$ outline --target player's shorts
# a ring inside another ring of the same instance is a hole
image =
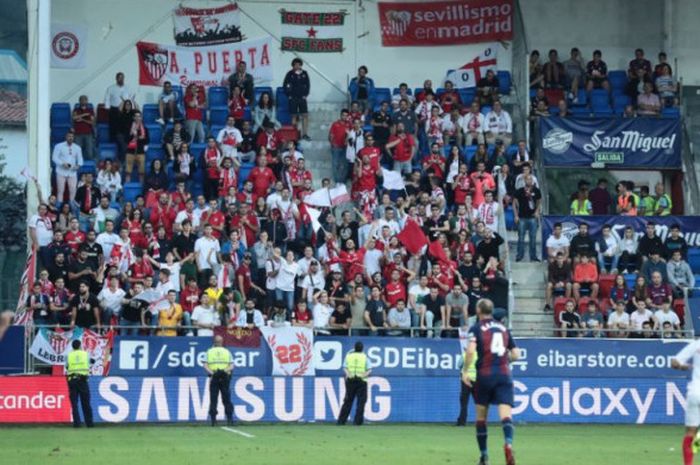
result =
[[[307,100],[302,98],[289,97],[289,111],[290,115],[295,115],[306,114],[308,113]]]
[[[490,405],[501,405],[505,404],[513,406],[514,402],[514,391],[512,379],[508,376],[502,375],[495,375],[491,376],[478,376],[474,390],[474,398],[477,405],[487,406]]]
[[[700,393],[696,390],[689,390],[687,394],[687,398],[685,414],[685,426],[697,428],[700,424]]]

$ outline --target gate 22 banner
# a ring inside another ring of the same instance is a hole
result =
[[[161,86],[167,80],[173,84],[185,86],[192,83],[204,86],[219,86],[233,72],[240,61],[246,61],[247,71],[253,75],[256,84],[272,81],[271,39],[267,37],[237,43],[204,47],[182,47],[145,42],[136,43],[139,66],[139,84],[144,85]]]
[[[677,169],[681,168],[681,126],[679,120],[644,118],[623,119],[619,118],[594,118],[576,119],[553,117],[540,119],[541,143],[545,166],[569,167],[574,166],[589,166],[593,163],[602,163],[611,168],[615,166],[622,168],[646,168]]]
[[[381,34],[383,46],[435,46],[469,44],[482,42],[511,40],[513,36],[513,6],[511,0],[475,0],[471,1],[449,1],[412,3],[404,2],[394,3],[382,2],[378,3]]]

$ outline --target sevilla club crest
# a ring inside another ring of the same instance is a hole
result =
[[[167,50],[157,48],[143,48],[141,51],[141,59],[143,64],[142,68],[147,71],[153,81],[159,81],[164,75],[166,71],[168,63],[168,55]]]

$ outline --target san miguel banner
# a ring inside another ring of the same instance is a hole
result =
[[[281,10],[281,50],[285,51],[308,52],[343,52],[343,29],[346,12],[294,12]]]
[[[193,82],[205,86],[218,86],[235,70],[237,63],[244,60],[247,64],[247,71],[252,74],[256,83],[271,82],[273,77],[271,54],[271,39],[267,37],[232,44],[201,47],[183,47],[145,42],[138,42],[136,46],[139,63],[139,84],[144,85],[161,86],[166,80],[174,84],[185,86]]]
[[[212,45],[235,42],[239,42],[243,40],[240,27],[240,11],[236,3],[232,3],[216,8],[204,8],[200,9],[183,7],[176,8],[173,12],[174,36],[176,44],[186,46]]]
[[[381,33],[383,46],[434,46],[467,44],[483,42],[511,40],[513,36],[513,7],[512,0],[474,0],[470,1],[412,2],[382,2],[378,3]]]
[[[681,168],[681,120],[650,118],[570,118],[548,117],[540,119],[540,139],[545,166],[557,166],[561,167],[582,166],[590,167],[592,163],[603,163],[609,168],[644,168],[677,169]]]
[[[248,328],[236,327],[228,328],[224,326],[214,327],[214,336],[221,336],[223,339],[223,345],[229,347],[239,347],[256,348],[260,347],[261,334],[259,329],[255,328],[252,329]]]
[[[273,365],[272,370],[272,376],[315,376],[314,355],[314,337],[312,329],[303,327],[272,327],[264,326],[261,330],[272,354]]]
[[[562,222],[563,234],[570,240],[577,234],[579,223],[586,222],[589,226],[589,234],[594,238],[601,237],[603,225],[610,225],[612,234],[619,240],[623,237],[625,228],[630,225],[634,230],[637,238],[641,237],[644,233],[647,222],[652,221],[656,224],[655,229],[662,242],[665,241],[670,232],[670,227],[675,224],[680,225],[681,234],[687,242],[689,248],[700,248],[700,217],[696,216],[565,216],[545,216],[542,223],[543,245],[543,256],[546,256],[546,240],[552,233],[554,224]]]
[[[71,342],[76,339],[80,340],[83,348],[89,353],[91,361],[91,375],[106,375],[109,371],[110,355],[113,342],[113,331],[109,331],[107,335],[103,336],[90,330],[85,330],[78,328],[72,331],[58,330],[54,331],[46,328],[42,328],[37,332],[29,352],[39,360],[47,364],[60,366],[65,365],[68,354],[72,351]]]

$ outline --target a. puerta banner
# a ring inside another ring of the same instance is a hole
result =
[[[238,62],[245,61],[247,65],[247,71],[253,75],[256,84],[272,81],[273,75],[271,50],[271,39],[267,37],[242,42],[202,47],[183,47],[145,42],[138,42],[136,46],[139,65],[139,84],[144,85],[161,86],[166,80],[176,85],[187,85],[193,82],[205,86],[218,86],[235,70]]]
[[[603,225],[610,225],[612,233],[619,239],[623,237],[625,227],[630,226],[634,229],[637,239],[645,233],[646,224],[650,221],[654,222],[656,233],[663,242],[670,233],[670,227],[675,224],[679,224],[681,233],[690,248],[700,248],[700,216],[583,216],[569,216],[545,216],[542,221],[543,247],[543,256],[546,256],[546,240],[552,233],[554,224],[562,223],[563,235],[570,240],[578,233],[578,225],[585,221],[589,226],[589,235],[595,238],[600,237]]]
[[[381,34],[383,46],[434,46],[468,44],[482,42],[511,40],[513,36],[513,9],[512,0],[475,0],[471,1],[462,1],[378,3]]]
[[[609,168],[646,168],[677,169],[681,168],[681,124],[679,119],[637,118],[569,118],[548,117],[540,119],[540,140],[545,166],[569,167],[574,166],[589,166],[593,163],[604,163]]]
[[[584,378],[537,378],[516,376],[514,383],[514,418],[516,422],[662,424],[678,424],[682,421],[685,404],[685,381],[677,379],[649,378],[618,379]],[[209,406],[208,377],[90,377],[92,405],[95,421],[116,423],[135,422],[206,422]],[[238,376],[234,373],[231,390],[235,418],[247,422],[335,422],[346,390],[342,377],[266,377]],[[368,383],[368,399],[364,418],[372,422],[453,422],[459,411],[460,377],[394,377],[370,376]],[[0,423],[69,422],[71,416],[65,377],[34,377],[0,378]],[[497,411],[492,408],[492,419],[496,421]],[[223,417],[223,409],[220,405],[217,409]],[[473,404],[468,411],[474,412]]]

